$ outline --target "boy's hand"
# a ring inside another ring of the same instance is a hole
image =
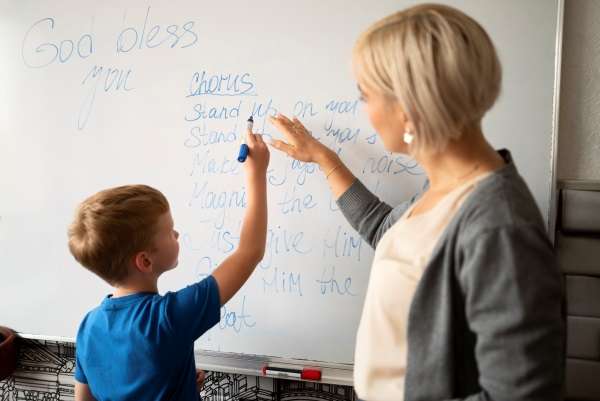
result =
[[[244,169],[248,177],[251,178],[265,176],[267,168],[269,163],[270,153],[260,134],[254,134],[249,131],[247,133],[247,144],[249,148],[248,156],[244,165]]]
[[[206,376],[205,371],[201,370],[197,370],[196,375],[196,384],[197,390],[199,393],[202,389]]]

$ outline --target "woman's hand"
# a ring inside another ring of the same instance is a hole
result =
[[[276,149],[285,153],[294,159],[306,162],[314,162],[322,166],[328,159],[335,158],[337,155],[326,146],[314,138],[299,120],[295,116],[292,120],[281,114],[269,118],[270,123],[286,137],[287,143],[280,140],[272,140],[271,145]]]
[[[318,164],[323,172],[329,184],[335,199],[337,199],[351,186],[355,179],[352,173],[344,164],[336,153],[314,138],[298,119],[291,120],[283,115],[279,114],[269,119],[273,126],[283,133],[288,142],[277,140],[271,141],[271,146],[285,153],[294,159],[306,162],[313,162]]]

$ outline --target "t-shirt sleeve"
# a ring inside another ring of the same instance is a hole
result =
[[[220,297],[217,283],[214,277],[211,275],[206,278],[196,283],[176,292],[170,292],[164,295],[164,316],[168,327],[177,337],[187,340],[194,341],[220,321]]]
[[[79,382],[80,383],[87,384],[88,382],[87,378],[81,364],[80,359],[80,348],[76,347],[75,369],[75,373],[74,376],[75,380]]]

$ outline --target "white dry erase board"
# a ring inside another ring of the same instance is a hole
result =
[[[181,244],[180,266],[160,279],[160,291],[175,290],[206,276],[236,247],[246,196],[243,173],[237,161],[238,138],[250,113],[254,115],[256,131],[280,138],[264,117],[278,111],[299,116],[319,139],[337,151],[359,178],[389,204],[396,204],[419,190],[424,180],[423,171],[408,157],[387,153],[366,119],[351,72],[350,55],[355,38],[371,23],[414,2],[393,0],[347,2],[343,0],[283,2],[269,0],[204,2],[178,0],[92,1],[0,1],[0,323],[32,336],[74,339],[80,319],[111,290],[99,279],[76,264],[68,252],[66,230],[78,202],[102,188],[131,183],[147,183],[163,191],[170,201]],[[243,369],[244,362],[276,360],[352,370],[354,342],[373,253],[344,220],[330,195],[323,174],[312,164],[299,163],[273,151],[269,174],[269,230],[266,257],[240,292],[222,310],[222,321],[197,342],[198,351],[221,361],[221,369]],[[496,148],[508,147],[546,217],[550,211],[553,177],[557,86],[563,2],[556,0],[448,1],[474,17],[487,29],[497,47],[503,67],[503,89],[498,103],[484,120],[485,133]]]

